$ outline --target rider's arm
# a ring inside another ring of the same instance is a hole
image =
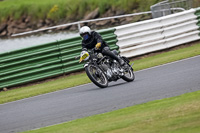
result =
[[[100,34],[96,32],[95,31],[95,36],[94,36],[97,41],[97,43],[101,43],[101,46],[103,44],[103,40]]]
[[[82,44],[82,51],[87,51],[88,50],[85,44],[84,43],[83,41]]]
[[[104,42],[100,34],[96,32],[95,32],[94,36],[97,41],[97,43],[95,47],[97,48],[95,49],[99,49],[101,47],[103,47],[101,46],[105,44],[102,42]]]

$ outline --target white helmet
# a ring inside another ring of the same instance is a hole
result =
[[[88,34],[91,35],[91,29],[87,26],[83,26],[80,30],[80,34],[81,36],[86,33],[90,33]]]

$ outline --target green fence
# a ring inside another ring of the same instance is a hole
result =
[[[196,8],[196,10],[195,14],[197,17],[198,23],[197,24],[200,28],[200,7],[198,8]]]
[[[64,40],[41,45],[27,48],[14,51],[6,53],[0,54],[0,88],[9,87],[18,85],[35,81],[64,74],[83,69],[83,64],[79,64],[78,61],[74,59],[74,57],[80,55],[81,49],[81,38],[77,36],[77,37],[72,38]],[[114,33],[115,29],[111,29],[107,30],[99,31],[103,38],[109,45],[113,49],[117,49],[118,51],[118,46],[116,45],[117,39]]]

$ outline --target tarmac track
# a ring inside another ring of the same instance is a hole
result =
[[[0,105],[0,133],[10,133],[24,131],[42,127],[56,124],[64,122],[97,114],[108,112],[119,109],[138,104],[144,103],[149,101],[171,97],[194,91],[200,90],[200,55],[195,57],[191,58],[144,70],[135,72],[136,80],[133,82],[128,83],[122,80],[109,84],[109,88],[101,89],[92,84],[92,83],[55,92],[33,97],[21,100]]]

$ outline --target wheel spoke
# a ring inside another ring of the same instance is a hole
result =
[[[128,80],[134,80],[134,74],[131,68],[128,68],[127,72],[126,70],[124,76],[126,79],[125,78],[126,82]]]
[[[106,82],[105,78],[106,78],[102,72],[102,70],[101,70],[95,66],[94,65],[90,65],[92,66],[89,66],[89,71],[94,78],[97,82],[102,84],[106,84]]]

